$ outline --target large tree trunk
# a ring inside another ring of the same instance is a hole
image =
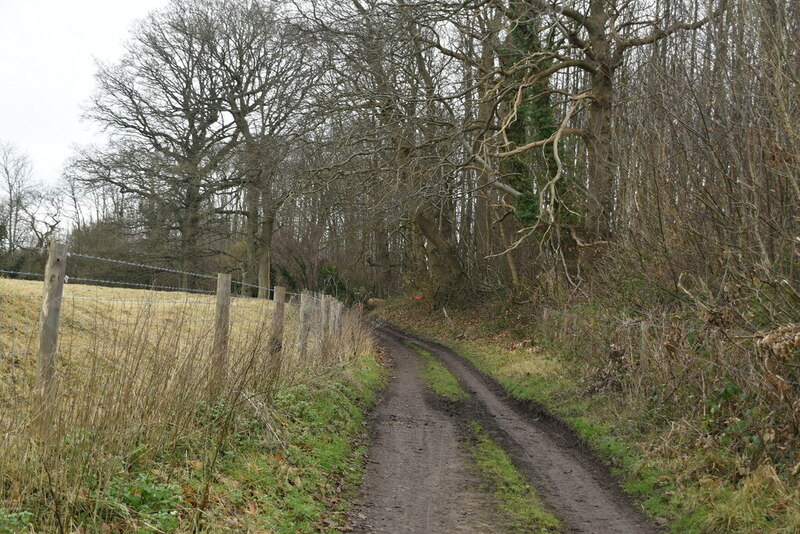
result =
[[[266,192],[262,192],[262,202],[263,218],[261,223],[260,234],[259,268],[258,271],[258,298],[264,298],[268,300],[271,283],[271,274],[272,240],[276,215],[274,208],[269,200]]]
[[[590,106],[589,135],[587,144],[588,154],[588,167],[589,193],[587,201],[587,226],[591,234],[598,239],[608,238],[611,233],[611,217],[614,205],[613,168],[611,149],[611,140],[613,87],[609,73],[601,72],[594,75],[592,85],[593,101]]]
[[[604,0],[592,0],[590,16],[587,26],[597,66],[591,77],[592,101],[590,105],[587,145],[588,157],[588,173],[587,228],[592,236],[598,239],[605,239],[611,235],[611,216],[614,204],[612,142],[612,109],[614,94],[613,82],[614,68],[611,47],[606,30],[608,16]]]
[[[256,285],[258,283],[259,245],[259,192],[254,184],[247,184],[245,191],[245,208],[247,214],[244,223],[244,233],[246,248],[246,270],[244,282],[248,284]]]
[[[198,243],[200,228],[200,196],[198,180],[192,179],[188,187],[185,198],[185,203],[180,221],[180,245],[181,251],[180,263],[182,271],[194,272],[198,269],[199,253]],[[181,274],[181,288],[186,289],[196,289],[198,281],[197,277],[185,274]]]
[[[442,288],[450,290],[463,282],[464,273],[455,248],[441,232],[433,215],[433,209],[428,203],[417,209],[414,215],[414,221],[422,234],[433,249],[433,271],[435,282]]]

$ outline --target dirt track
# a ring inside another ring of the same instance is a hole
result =
[[[380,326],[375,333],[393,362],[393,379],[371,419],[373,439],[365,481],[361,489],[360,501],[353,515],[356,532],[422,533],[474,532],[479,533],[502,532],[501,527],[492,524],[490,506],[477,490],[464,454],[459,447],[458,423],[467,420],[478,420],[494,439],[504,447],[516,464],[537,489],[548,507],[562,519],[568,532],[593,533],[642,533],[659,532],[618,489],[615,481],[602,466],[581,448],[571,433],[546,417],[507,398],[496,383],[484,376],[467,362],[445,347],[418,339],[387,326]],[[418,374],[419,356],[401,343],[406,340],[414,342],[432,353],[455,375],[473,398],[461,404],[458,415],[441,411],[439,403],[426,401],[430,397]]]
[[[459,532],[487,533],[499,532],[485,519],[489,514],[481,508],[481,496],[476,490],[477,484],[466,468],[466,458],[460,449],[456,421],[425,400],[428,395],[418,372],[418,355],[392,337],[381,333],[380,340],[393,362],[392,381],[384,392],[382,401],[371,416],[373,443],[369,455],[367,475],[361,489],[361,502],[353,515],[355,531],[367,533],[436,533]]]

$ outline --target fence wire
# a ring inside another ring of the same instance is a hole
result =
[[[65,282],[69,283],[75,281],[82,282],[86,282],[94,284],[105,284],[125,287],[155,290],[181,292],[212,295],[216,293],[214,291],[182,288],[175,286],[166,286],[128,282],[115,281],[104,279],[97,279],[71,276],[65,278]]]
[[[33,351],[27,350],[23,351],[9,352],[0,352],[0,359],[7,357],[26,355],[30,355],[33,354]]]
[[[108,263],[117,264],[140,268],[152,270],[160,272],[166,272],[196,277],[206,279],[216,279],[216,276],[204,274],[158,266],[149,265],[145,264],[91,255],[74,252],[68,253],[68,257],[75,257],[89,259]]]
[[[205,353],[216,336],[213,306],[217,305],[214,291],[81,276],[65,276],[57,356],[66,357],[70,364],[57,370],[57,376],[71,380],[83,365],[114,365],[120,359],[140,354],[167,355],[169,351],[188,350]],[[230,297],[229,346],[243,354],[253,350],[263,350],[268,341],[274,300],[239,294],[232,291]],[[308,292],[300,293],[286,292],[285,319],[287,324],[305,324],[305,328],[288,328],[282,346],[289,348],[287,363],[296,365],[300,363],[298,356],[322,347],[323,298]],[[0,360],[25,356],[26,365],[15,368],[20,378],[28,379],[29,363],[37,353],[38,306],[33,306],[29,299],[42,299],[41,294],[7,292],[0,295],[12,299],[25,299],[17,303],[19,313],[9,316],[0,326],[5,335],[0,341]],[[72,252],[69,257],[149,270],[155,274],[168,273],[214,281],[218,276],[87,254]],[[133,298],[123,295],[102,296],[100,289],[104,286],[150,291],[145,298]],[[4,392],[13,398],[0,400],[0,407],[10,407],[29,400],[29,396],[17,397],[20,391],[17,387]],[[257,290],[274,298],[274,289],[233,279],[232,286]],[[1,269],[0,274],[21,278],[43,279],[45,274]],[[98,295],[93,296],[80,287],[96,287]],[[300,314],[300,300],[305,306]],[[158,298],[158,293],[164,293],[165,298]]]
[[[27,276],[31,277],[44,278],[44,274],[40,273],[25,272],[9,270],[0,270],[0,273],[6,274],[10,274],[18,276]]]

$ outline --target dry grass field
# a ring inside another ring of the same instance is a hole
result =
[[[207,294],[153,291],[72,284],[66,284],[64,290],[59,338],[58,371],[61,384],[69,389],[92,374],[85,371],[111,370],[133,353],[137,356],[162,357],[175,363],[184,353],[193,355],[185,363],[199,374],[207,364],[213,338],[215,296]],[[0,355],[0,405],[27,397],[30,393],[36,364],[35,357],[38,341],[38,322],[43,287],[41,282],[5,279],[0,278]],[[231,307],[231,354],[240,356],[258,344],[266,341],[273,305],[271,301],[234,297]],[[297,314],[295,306],[287,306],[287,346],[293,347],[291,336]]]

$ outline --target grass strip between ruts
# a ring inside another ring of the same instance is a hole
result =
[[[496,505],[498,510],[497,519],[513,532],[526,533],[548,533],[561,531],[561,522],[547,510],[533,487],[529,485],[522,474],[518,471],[505,451],[496,443],[490,437],[477,422],[470,422],[470,432],[468,442],[469,452],[482,484],[481,488]],[[440,396],[452,402],[457,402],[469,398],[469,394],[461,387],[457,378],[436,358],[428,351],[411,342],[405,342],[406,346],[416,351],[423,359],[423,378],[430,389]]]
[[[470,422],[470,452],[484,484],[484,490],[491,495],[497,506],[497,515],[505,526],[515,533],[544,533],[561,532],[562,525],[558,518],[548,511],[533,487],[527,482],[522,474],[516,469],[507,453],[495,442],[477,422]]]
[[[422,372],[423,378],[427,385],[431,389],[437,394],[451,401],[457,401],[469,398],[469,394],[461,387],[457,378],[438,360],[428,351],[411,342],[405,342],[406,346],[417,352],[423,358],[423,368]]]

